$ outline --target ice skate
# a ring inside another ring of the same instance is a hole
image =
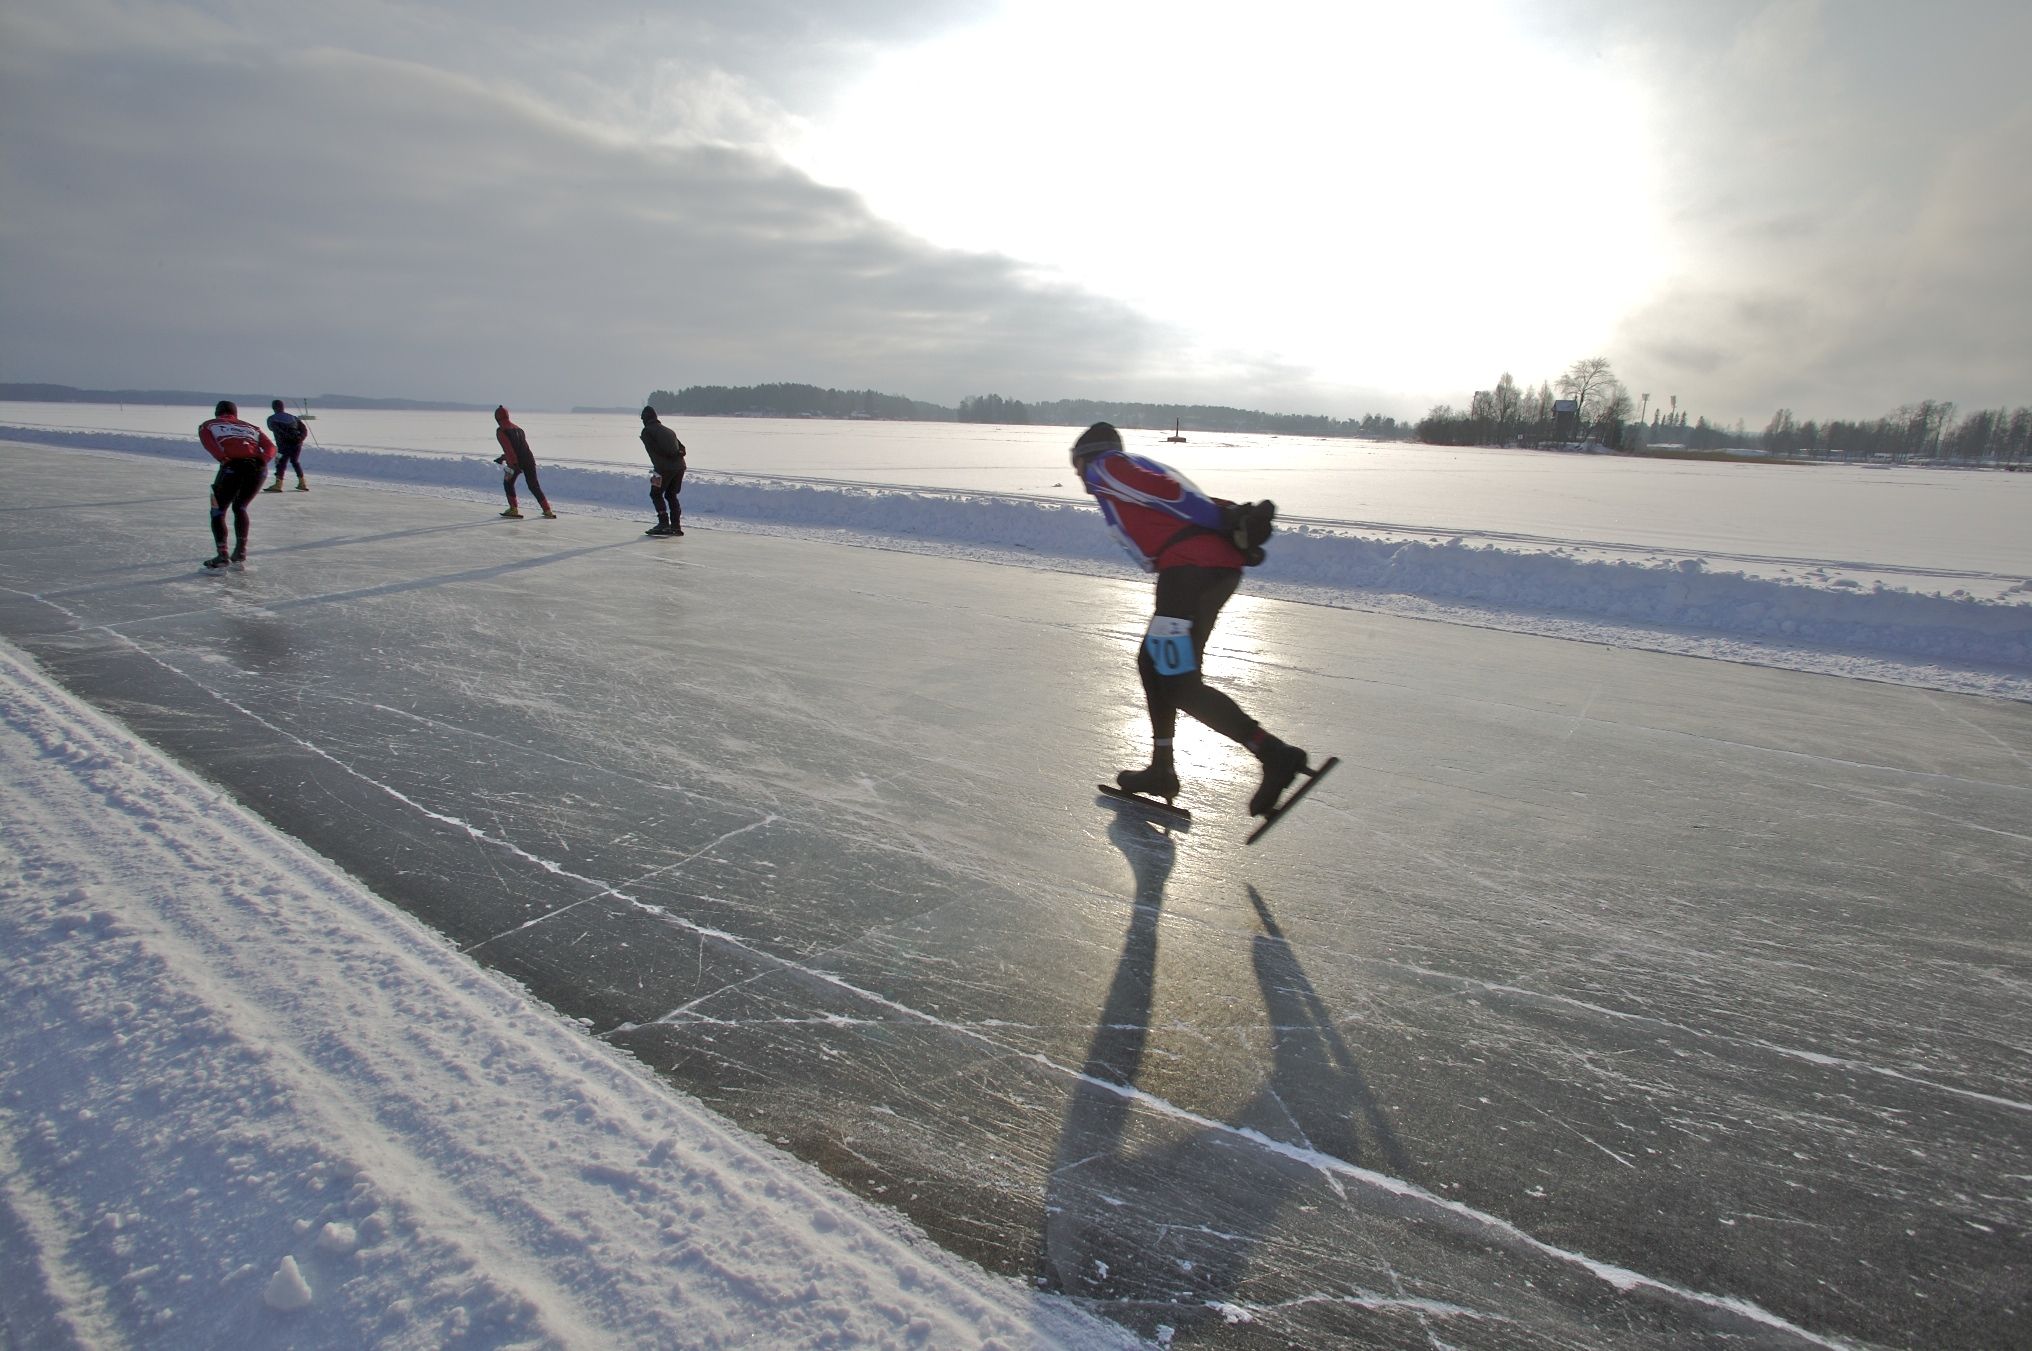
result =
[[[1188,809],[1174,805],[1180,786],[1175,770],[1170,766],[1153,765],[1140,770],[1120,771],[1115,785],[1101,784],[1097,786],[1103,796],[1117,802],[1131,805],[1146,811],[1155,817],[1183,827],[1190,824],[1191,816]]]
[[[1127,770],[1117,773],[1117,783],[1124,792],[1134,795],[1162,798],[1168,803],[1176,799],[1180,790],[1180,782],[1173,766],[1153,764],[1139,770]]]
[[[516,507],[511,507],[499,513],[501,517],[509,519],[522,519],[522,514]]]
[[[214,557],[204,560],[201,566],[210,570],[218,570],[226,568],[230,561],[229,557],[223,550]]]
[[[281,480],[277,480],[274,484],[261,490],[263,493],[279,493],[283,491],[283,485]]]
[[[1253,844],[1304,798],[1339,762],[1338,756],[1330,756],[1317,766],[1310,766],[1302,750],[1279,743],[1276,748],[1264,756],[1264,783],[1251,803],[1251,813],[1265,818],[1246,838],[1244,844]],[[1294,791],[1278,800],[1284,789],[1301,773],[1307,780]]]
[[[300,479],[295,486],[295,491],[301,492],[305,492],[309,491],[308,484]]]
[[[1263,769],[1262,781],[1248,804],[1251,816],[1263,816],[1275,808],[1280,797],[1307,765],[1307,754],[1300,748],[1276,741],[1259,755]]]

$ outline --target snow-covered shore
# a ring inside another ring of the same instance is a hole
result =
[[[1126,1333],[966,1265],[802,1165],[733,1129],[455,952],[440,939],[53,684],[19,651],[0,643],[0,963],[0,1343],[25,1346],[294,1347],[594,1346],[1095,1347],[1130,1344]]]
[[[1651,550],[1510,548],[1464,538],[1371,532],[1293,521],[1278,532],[1269,562],[1250,577],[1255,594],[1784,668],[2032,700],[2032,579],[1989,579],[1957,594],[1857,579],[1833,568],[1806,580],[1754,576],[1697,553]],[[896,548],[1096,572],[1128,567],[1085,505],[1018,495],[863,486],[764,476],[693,472],[684,491],[687,512],[744,528],[838,538]],[[488,492],[499,471],[479,457],[326,448],[317,451],[315,472],[389,487],[464,495]],[[577,508],[640,515],[646,503],[640,474],[557,463],[542,468],[543,482],[555,501]],[[195,451],[186,438],[0,426],[0,439],[192,461]]]

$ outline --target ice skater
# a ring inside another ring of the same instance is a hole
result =
[[[1203,683],[1201,667],[1208,639],[1223,606],[1237,589],[1245,565],[1262,561],[1261,539],[1268,536],[1269,504],[1256,511],[1205,495],[1181,474],[1153,460],[1127,453],[1115,427],[1100,421],[1081,434],[1070,453],[1072,462],[1117,538],[1145,571],[1157,573],[1154,614],[1136,658],[1152,730],[1152,762],[1142,769],[1121,771],[1116,778],[1123,792],[1173,801],[1181,790],[1172,755],[1177,712],[1182,710],[1213,730],[1247,747],[1261,763],[1262,779],[1250,802],[1250,814],[1274,818],[1282,795],[1300,773],[1309,773],[1306,752],[1271,735],[1227,694]],[[1243,523],[1260,521],[1260,533]]]
[[[273,484],[262,491],[281,493],[286,469],[295,469],[297,491],[309,491],[300,464],[300,454],[308,435],[306,424],[296,416],[287,412],[282,399],[271,400],[272,413],[266,420],[268,429],[273,435],[277,453],[274,463],[275,477]]]
[[[210,524],[217,554],[202,565],[209,569],[223,569],[231,563],[245,563],[250,525],[248,505],[261,488],[267,464],[276,454],[275,446],[261,429],[240,419],[234,401],[219,400],[213,417],[200,425],[198,433],[202,446],[221,465],[211,485]],[[226,517],[231,512],[234,544],[228,553]]]
[[[643,425],[640,436],[652,466],[650,497],[658,519],[658,524],[644,532],[651,536],[666,537],[683,535],[679,497],[685,472],[686,449],[673,430],[661,423],[655,407],[644,405],[640,414]]]
[[[498,406],[494,411],[497,441],[503,452],[494,462],[503,466],[503,484],[508,507],[499,515],[512,519],[521,519],[515,484],[518,475],[525,480],[528,488],[539,504],[543,518],[552,519],[556,517],[539,484],[536,464],[523,429],[513,423],[505,406]]]

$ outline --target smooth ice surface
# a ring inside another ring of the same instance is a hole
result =
[[[993,1270],[1062,1293],[1147,1335],[1224,1346],[1680,1347],[1690,1345],[2007,1345],[2025,1342],[2032,1168],[2032,959],[2024,935],[2032,857],[2032,711],[2020,704],[1260,599],[1244,590],[1216,632],[1208,670],[1275,730],[1344,765],[1263,844],[1244,850],[1247,758],[1189,728],[1180,747],[1195,827],[1174,837],[1096,801],[1094,780],[1142,758],[1145,728],[1129,660],[1147,613],[1148,583],[711,529],[660,542],[615,519],[498,522],[489,506],[328,484],[258,502],[253,570],[200,577],[202,468],[167,474],[130,457],[0,451],[10,538],[0,557],[0,632],[72,690],[465,951],[726,1116]],[[569,1109],[521,1154],[533,1179],[578,1168]],[[384,1033],[405,1017],[340,980],[329,997]],[[244,1281],[254,1302],[281,1254],[265,1250]],[[494,1067],[479,1054],[449,1061],[483,1084]]]

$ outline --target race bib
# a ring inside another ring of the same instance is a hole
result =
[[[660,491],[663,486],[663,476],[659,473],[653,471],[650,476],[650,480],[652,491]]]
[[[1151,620],[1143,645],[1158,673],[1164,676],[1181,675],[1196,670],[1197,664],[1192,637],[1191,620],[1159,615]]]
[[[516,466],[504,459],[501,466],[504,479],[504,482],[513,480],[516,476],[518,471]]]

